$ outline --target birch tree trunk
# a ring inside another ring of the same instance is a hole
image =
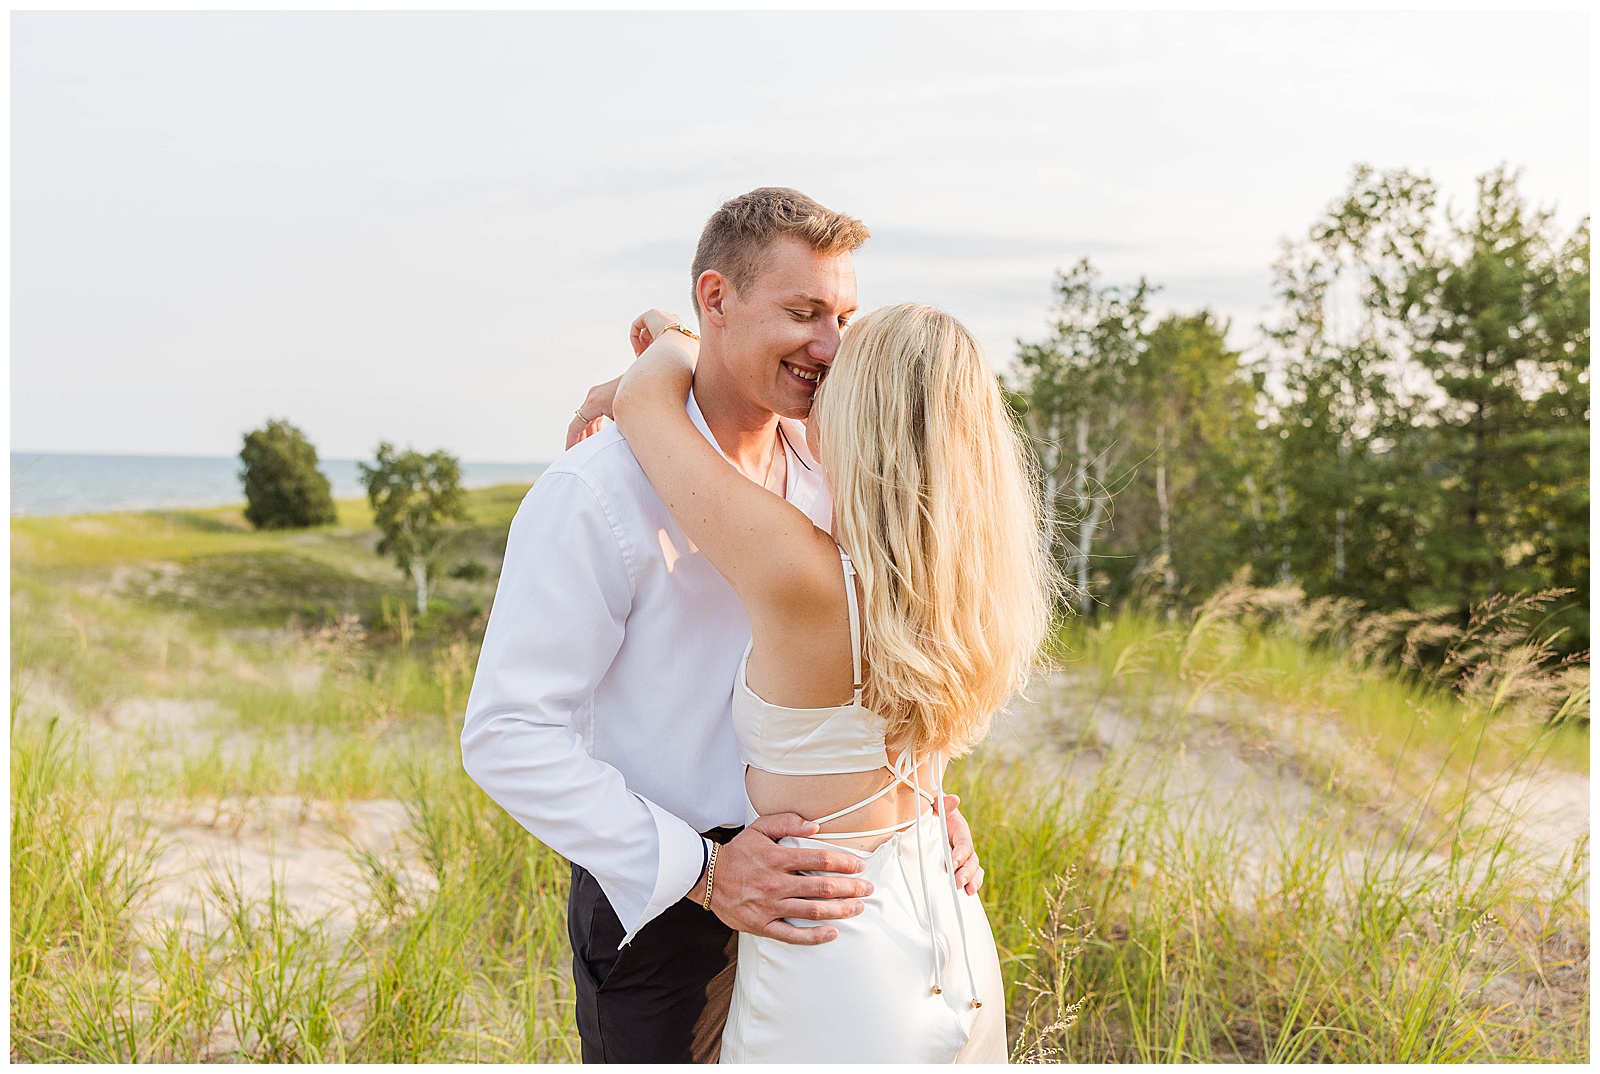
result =
[[[1088,445],[1089,423],[1087,415],[1081,413],[1076,420],[1076,464],[1073,477],[1073,487],[1079,521],[1074,564],[1078,591],[1077,596],[1080,614],[1087,616],[1090,605],[1089,600],[1088,572],[1097,519],[1091,520],[1090,512],[1098,507],[1098,497],[1092,509],[1087,502],[1087,483],[1089,462]]]
[[[1346,568],[1346,540],[1347,508],[1342,504],[1336,508],[1335,544],[1333,574],[1335,581],[1343,581]],[[1352,449],[1350,436],[1341,436],[1338,451],[1340,482],[1339,496],[1342,501],[1345,494],[1345,472],[1347,468],[1347,461]]]
[[[1245,473],[1243,482],[1248,493],[1255,535],[1253,543],[1253,554],[1258,560],[1267,556],[1264,516],[1258,487],[1253,474]]]
[[[413,559],[411,566],[411,572],[415,586],[418,618],[426,616],[427,602],[427,568],[419,556]]]
[[[1093,488],[1085,491],[1089,501],[1089,511],[1080,524],[1080,541],[1084,556],[1082,564],[1082,587],[1079,595],[1080,611],[1087,616],[1092,606],[1092,595],[1088,586],[1089,566],[1088,556],[1099,528],[1105,517],[1107,501],[1106,488],[1107,473],[1110,463],[1111,449],[1107,448],[1093,458]],[[1084,424],[1085,445],[1087,434],[1087,420]]]
[[[1333,572],[1335,581],[1343,581],[1346,565],[1345,537],[1347,512],[1345,507],[1341,506],[1336,509],[1336,527],[1335,534],[1334,567]]]
[[[1053,561],[1060,561],[1062,555],[1061,524],[1059,513],[1061,451],[1059,441],[1059,417],[1052,415],[1048,428],[1040,431],[1045,446],[1042,453],[1042,468],[1044,473],[1045,511],[1045,550]]]
[[[1278,502],[1280,514],[1280,520],[1284,525],[1285,532],[1280,552],[1279,579],[1280,583],[1287,583],[1291,580],[1290,555],[1290,544],[1287,533],[1288,501],[1286,488],[1281,482],[1276,485],[1276,497]]]
[[[1166,455],[1166,428],[1164,423],[1157,426],[1157,450],[1156,483],[1160,537],[1160,550],[1163,566],[1162,588],[1165,617],[1170,621],[1176,617],[1176,597],[1177,579],[1172,557],[1170,534],[1170,505],[1167,486]]]

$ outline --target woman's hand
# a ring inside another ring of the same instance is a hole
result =
[[[566,448],[570,448],[600,430],[604,418],[614,418],[613,402],[622,377],[618,377],[589,389],[582,404],[575,412],[567,432]]]
[[[606,417],[614,419],[614,401],[622,376],[590,388],[581,406],[577,408],[567,431],[566,448],[570,448],[600,430]],[[630,327],[630,342],[636,359],[670,324],[687,323],[682,317],[659,309],[650,309],[636,318]],[[683,336],[683,342],[697,349],[697,345],[691,337]]]
[[[675,314],[658,309],[649,309],[634,320],[630,332],[630,339],[636,358],[671,324],[688,324],[685,319]],[[684,336],[685,341],[690,341],[692,337]]]
[[[955,884],[967,893],[975,895],[982,886],[984,873],[973,844],[969,825],[957,809],[960,799],[955,794],[944,795],[943,803],[951,841],[952,863],[955,869]]]

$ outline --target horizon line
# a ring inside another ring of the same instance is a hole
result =
[[[239,460],[238,454],[220,455],[135,452],[40,451],[10,448],[10,454],[16,456],[148,459],[222,459]],[[485,459],[460,457],[458,461],[464,463],[506,465],[535,465],[548,466],[554,460],[524,459]],[[374,456],[361,457],[347,456],[323,456],[319,454],[318,462],[369,462]]]

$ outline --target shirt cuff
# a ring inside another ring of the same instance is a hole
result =
[[[687,894],[703,872],[701,861],[704,851],[702,836],[687,823],[641,796],[634,795],[647,806],[655,823],[658,837],[658,853],[656,883],[650,898],[638,920],[628,927],[619,947],[628,945],[641,928]]]

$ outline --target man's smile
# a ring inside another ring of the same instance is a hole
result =
[[[806,369],[787,362],[781,362],[785,369],[798,378],[812,385],[818,384],[823,370],[815,369]]]

